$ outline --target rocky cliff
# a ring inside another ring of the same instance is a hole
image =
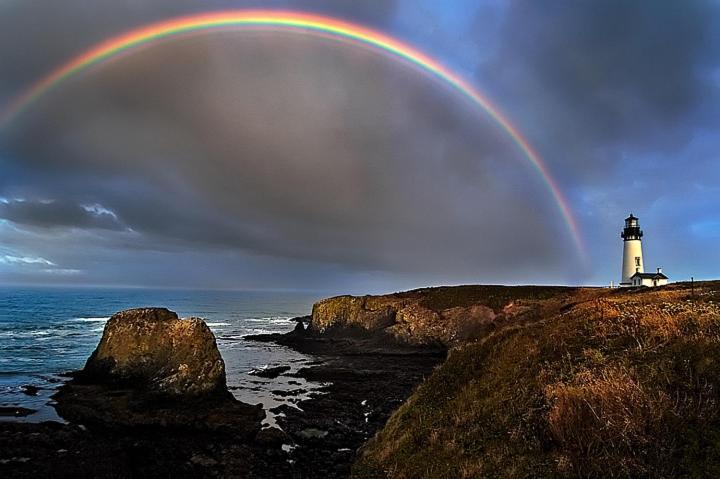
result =
[[[509,321],[516,322],[527,316],[540,314],[539,304],[552,297],[564,297],[573,294],[576,288],[550,287],[459,286],[420,289],[406,292],[379,296],[340,296],[322,300],[314,305],[309,330],[317,335],[366,335],[389,339],[398,343],[416,346],[439,345],[450,347],[483,337],[490,331]]]
[[[392,416],[382,431],[364,447],[353,469],[354,478],[605,477],[720,477],[720,281],[643,289],[583,289],[535,300],[515,299],[511,303],[531,308],[478,339],[451,348],[448,358]],[[500,317],[502,300],[493,307],[483,302]]]

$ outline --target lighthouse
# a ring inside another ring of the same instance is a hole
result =
[[[669,278],[663,273],[662,268],[657,268],[657,271],[653,273],[645,273],[642,249],[642,242],[643,232],[640,228],[638,218],[631,214],[625,221],[625,226],[620,236],[623,240],[623,254],[622,275],[620,285],[622,287],[640,287],[645,286],[649,287],[662,286],[668,284]]]
[[[637,273],[644,273],[644,268],[642,248],[642,238],[643,234],[638,222],[638,218],[631,214],[625,221],[625,226],[621,234],[624,243],[623,248],[623,260],[622,269],[621,286],[628,286],[632,285],[632,277]]]

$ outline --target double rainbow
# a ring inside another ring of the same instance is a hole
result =
[[[426,54],[396,39],[374,30],[355,24],[328,17],[298,12],[267,10],[234,10],[199,14],[171,19],[141,27],[102,42],[69,61],[32,85],[0,112],[0,128],[5,126],[44,95],[70,77],[92,66],[110,59],[133,48],[165,39],[195,32],[226,28],[239,28],[246,27],[282,29],[331,37],[372,48],[393,58],[405,61],[444,82],[482,108],[509,136],[541,176],[553,197],[573,239],[580,256],[585,259],[585,250],[578,227],[565,198],[538,154],[507,117],[473,86]]]

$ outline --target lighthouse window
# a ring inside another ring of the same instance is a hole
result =
[[[635,263],[636,267],[640,267],[641,265],[641,258],[639,257],[635,257]]]

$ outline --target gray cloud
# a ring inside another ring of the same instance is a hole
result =
[[[454,91],[400,63],[363,49],[304,35],[247,31],[218,33],[158,43],[71,79],[37,104],[0,136],[0,196],[28,201],[0,204],[0,236],[21,257],[44,257],[73,274],[65,281],[126,284],[141,276],[151,283],[223,287],[371,284],[374,277],[389,285],[417,286],[437,282],[573,282],[587,279],[559,213],[540,178],[496,124]],[[599,266],[590,279],[602,282],[613,274],[618,223],[630,207],[644,219],[659,221],[652,205],[692,197],[687,190],[716,181],[716,137],[693,154],[687,144],[717,122],[717,11],[711,3],[628,2],[484,3],[480,7],[464,2],[423,3],[421,12],[402,23],[403,37],[432,52],[458,52],[457,60],[476,61],[476,83],[503,108],[540,151],[578,213]],[[0,79],[0,100],[97,40],[140,24],[194,10],[196,3],[94,2],[86,18],[76,16],[80,3],[69,2],[33,18],[38,8],[25,3],[0,19],[0,64],[15,66]],[[271,2],[271,6],[308,9],[361,22],[391,32],[409,2]],[[715,219],[695,209],[682,225],[704,232]],[[34,22],[34,37],[18,51],[9,40]],[[90,211],[82,206],[100,205],[117,216]],[[37,281],[37,276],[15,272],[20,281]],[[679,219],[689,209],[677,206],[671,216]],[[421,23],[440,8],[447,15]],[[58,236],[74,247],[57,249]],[[228,7],[231,2],[212,2],[212,8]],[[261,5],[256,2],[232,3],[234,7]],[[680,159],[691,161],[693,168],[680,167]]]
[[[249,8],[260,9],[299,10],[351,19],[378,27],[385,26],[392,22],[396,8],[396,0],[365,0],[361,2],[353,0],[205,0],[200,3],[193,0],[155,0],[150,4],[143,0],[126,0],[118,1],[100,0],[89,2],[85,0],[66,0],[62,2],[43,0],[35,2],[3,2],[0,6],[1,23],[0,36],[0,45],[4,65],[13,65],[4,69],[0,78],[0,100],[7,99],[28,83],[44,75],[49,68],[57,66],[78,53],[98,42],[132,28],[173,17],[200,12]]]
[[[522,95],[520,118],[524,118],[537,143],[553,151],[555,160],[589,180],[600,178],[610,163],[622,160],[622,153],[641,154],[663,150],[677,152],[690,142],[695,127],[715,121],[715,117],[699,116],[699,110],[712,98],[716,99],[716,85],[710,74],[717,66],[718,35],[717,31],[718,3],[703,0],[680,2],[662,0],[653,2],[616,0],[597,2],[581,0],[574,2],[511,2],[497,40],[498,48],[495,57],[481,66],[481,76],[512,103],[511,95]],[[552,129],[532,127],[547,117],[552,118]]]
[[[0,219],[11,221],[19,225],[46,228],[65,227],[116,230],[122,230],[126,228],[114,213],[98,205],[81,205],[63,200],[49,200],[45,201],[29,200],[11,200],[6,202],[0,202]]]
[[[170,43],[111,64],[56,94],[23,120],[24,125],[9,143],[14,156],[25,158],[24,166],[35,171],[53,171],[53,179],[33,193],[53,197],[79,196],[106,206],[116,212],[133,230],[173,245],[181,243],[203,248],[237,248],[252,253],[346,265],[350,268],[409,271],[481,271],[489,276],[505,269],[532,265],[566,270],[576,260],[552,242],[560,227],[558,213],[517,150],[486,116],[443,86],[377,54],[296,34],[227,34]],[[79,192],[72,178],[87,178]],[[34,194],[26,189],[13,194]],[[41,135],[45,142],[31,141]]]

